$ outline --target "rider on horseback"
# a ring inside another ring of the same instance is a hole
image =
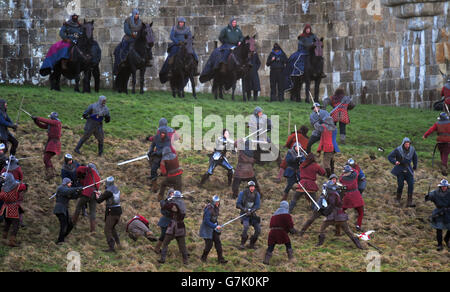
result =
[[[172,42],[168,47],[168,57],[165,62],[161,70],[161,74],[168,74],[168,79],[172,78],[171,77],[171,67],[174,62],[175,56],[179,50],[181,43],[186,41],[192,39],[192,34],[190,28],[186,24],[186,19],[183,17],[179,17],[177,20],[177,25],[173,26],[171,31],[170,38]],[[192,54],[194,57],[198,65],[198,57],[194,50],[192,46]],[[197,71],[197,66],[195,66],[195,71],[194,76],[198,76],[199,74]]]
[[[64,23],[60,30],[59,34],[63,41],[71,44],[71,48],[70,46],[69,51],[70,52],[72,51],[72,47],[77,44],[79,37],[83,34],[82,27],[78,20],[79,16],[76,14],[71,15],[71,19]],[[61,65],[63,70],[67,70],[67,64],[70,59],[64,59],[61,60]],[[72,57],[72,53],[70,53],[70,57],[71,58]]]
[[[300,68],[303,72],[300,72],[300,75],[303,75],[304,72],[304,66],[306,58],[306,56],[310,54],[309,53],[308,48],[312,46],[316,40],[316,36],[312,33],[312,29],[310,24],[306,24],[302,33],[298,37],[298,50],[302,56],[299,61]],[[326,78],[327,76],[323,73],[325,72],[321,72],[321,78]]]
[[[219,35],[219,39],[222,43],[222,46],[218,49],[223,52],[221,55],[221,59],[219,64],[223,63],[226,64],[231,51],[235,46],[239,46],[243,41],[244,37],[240,28],[237,24],[237,19],[233,17],[227,27],[223,28]]]

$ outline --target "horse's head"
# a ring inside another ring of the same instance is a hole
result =
[[[145,25],[146,36],[145,37],[147,45],[151,48],[154,46],[154,35],[152,27],[153,26],[153,22],[148,25]]]
[[[440,72],[444,80],[444,83],[450,83],[450,74],[444,74],[440,69]]]
[[[319,56],[322,57],[323,55],[323,38],[319,38],[321,39],[315,39],[315,40],[311,49],[314,53],[315,56]]]
[[[87,39],[92,40],[93,38],[94,24],[94,20],[90,21],[91,22],[86,22],[86,19],[84,19],[84,22],[82,26],[83,34]]]
[[[256,33],[253,37],[249,37],[249,35],[245,40],[245,42],[249,45],[249,49],[250,53],[252,53],[256,52]]]

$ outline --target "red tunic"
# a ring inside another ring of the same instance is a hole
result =
[[[333,137],[333,133],[326,128],[325,125],[321,125],[323,128],[324,129],[321,135],[320,142],[318,147],[317,152],[322,152],[322,151],[326,153],[334,152]]]
[[[9,192],[4,192],[3,189],[0,193],[0,200],[4,202],[4,203],[0,211],[0,214],[3,214],[6,209],[6,213],[5,217],[8,218],[15,219],[19,219],[19,210],[22,206],[20,205],[23,200],[23,192],[27,190],[27,188],[25,184],[19,183],[16,188],[12,190]]]
[[[347,177],[341,176],[339,181],[345,186],[347,187],[347,190],[343,199],[343,208],[346,209],[353,208],[357,208],[363,206],[364,206],[364,201],[358,189],[358,183],[357,174],[354,179],[350,179],[350,177]]]
[[[306,164],[305,162],[300,165],[300,182],[303,186],[308,192],[317,192],[319,189],[316,183],[317,175],[318,174],[322,176],[323,176],[327,173],[326,172],[320,165],[315,162],[310,164]],[[297,190],[297,191],[302,192],[304,192],[302,188],[298,185]]]
[[[82,186],[87,186],[95,183],[97,184],[93,186],[86,189],[82,191],[82,195],[89,197],[93,194],[94,191],[99,190],[100,186],[99,181],[101,180],[96,171],[86,166],[79,166],[76,171],[77,177],[79,177],[85,174],[85,177],[81,181]]]
[[[450,143],[450,121],[442,121],[435,123],[424,135],[425,139],[426,138],[435,131],[437,131],[437,142],[440,143]]]
[[[297,137],[299,144],[303,147],[301,148],[306,149],[308,144],[308,139],[301,134],[299,133],[297,133]],[[295,132],[289,136],[285,145],[286,148],[291,149],[296,142],[297,141],[295,137]]]
[[[268,245],[279,244],[285,244],[291,242],[288,234],[290,230],[294,227],[294,223],[290,214],[282,214],[276,215],[271,217],[270,224],[270,230],[268,238]]]
[[[174,177],[182,174],[183,172],[183,170],[179,165],[178,157],[173,158],[175,159],[169,160],[162,160],[160,164],[160,169],[163,176],[172,177]]]
[[[61,153],[61,144],[60,140],[61,136],[61,130],[62,126],[61,122],[57,120],[47,119],[41,117],[37,117],[35,121],[36,125],[41,128],[46,130],[50,125],[50,128],[48,132],[48,140],[45,148],[45,152],[52,152],[58,155]]]
[[[21,168],[20,166],[13,170],[9,170],[8,172],[12,174],[14,177],[14,179],[20,182],[24,181],[23,180],[23,173]],[[1,172],[1,174],[5,173],[6,171],[6,167],[4,167]]]
[[[340,102],[344,99],[342,98],[338,98],[333,96],[332,98],[331,96],[331,104],[334,108],[339,107],[331,113],[331,115],[335,123],[340,122],[345,124],[349,124],[350,122],[348,112],[348,108],[349,104],[345,104]]]

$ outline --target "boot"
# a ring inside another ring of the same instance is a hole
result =
[[[138,238],[137,237],[134,233],[130,232],[128,232],[128,236],[134,241],[136,242]]]
[[[158,241],[154,249],[154,250],[156,254],[160,254],[161,252],[161,248],[163,241],[158,240]]]
[[[413,194],[408,194],[407,205],[407,207],[414,208],[417,206],[413,203]]]
[[[256,248],[255,244],[258,238],[259,237],[255,237],[253,235],[250,239],[250,242],[248,248],[251,249],[256,249]]]
[[[101,157],[103,153],[104,144],[103,143],[99,143],[98,146],[98,156]]]
[[[320,234],[319,236],[319,240],[317,244],[316,245],[316,246],[320,246],[323,245],[325,239],[325,235],[324,234]]]
[[[201,259],[202,262],[205,263],[207,262],[207,259],[209,252],[208,252],[205,250],[204,250],[200,259]]]
[[[182,253],[183,263],[184,265],[188,265],[189,264],[188,261],[188,255],[189,254],[185,253],[183,255]]]
[[[147,232],[145,235],[145,236],[150,242],[154,242],[157,241],[157,240],[151,232]]]
[[[447,166],[445,165],[441,165],[441,172],[443,176],[447,176],[448,175]]]
[[[153,193],[157,193],[158,189],[157,182],[156,178],[155,180],[152,180],[152,183],[151,188]]]
[[[293,250],[294,249],[290,248],[287,250],[288,260],[293,260],[294,256],[293,255]]]
[[[339,236],[337,237],[341,236],[341,228],[338,224],[338,226],[336,226],[335,232],[335,236]]]
[[[402,195],[402,193],[397,193],[395,201],[399,204],[400,204]]]
[[[242,235],[241,239],[241,243],[238,249],[240,250],[244,250],[245,248],[245,244],[248,238],[248,236],[244,237]]]
[[[353,243],[357,246],[356,247],[362,250],[364,249],[361,245],[361,244],[358,238],[357,237],[353,237],[352,239]]]
[[[165,263],[167,252],[167,247],[163,249],[162,248],[160,260],[159,258],[157,261],[162,264]]]
[[[263,262],[264,264],[269,265],[269,263],[273,253],[269,251],[266,251],[265,256]]]
[[[340,138],[341,144],[345,145],[345,143],[346,135],[340,135]]]
[[[275,180],[276,183],[281,183],[281,177],[282,177],[284,173],[284,169],[280,168],[279,171],[277,178]]]
[[[96,221],[94,220],[90,220],[90,233],[95,233],[96,231]]]
[[[121,250],[119,249],[121,249],[121,245],[119,236],[116,234],[113,235],[113,236],[117,249]]]
[[[257,101],[258,99],[258,91],[254,91],[253,94],[254,92],[254,101]]]
[[[203,175],[199,184],[199,187],[202,187],[204,183],[208,180],[210,175],[207,173]]]
[[[322,79],[327,77],[327,75],[323,72],[321,72],[321,74],[320,78],[322,78]]]
[[[54,177],[53,168],[49,167],[47,168],[45,168],[45,180],[49,181]]]
[[[438,245],[436,250],[438,251],[442,251],[443,249],[443,245],[441,244],[439,245]]]
[[[231,172],[229,173],[228,174],[228,186],[230,187],[232,183],[233,175],[233,173]]]
[[[223,251],[221,250],[216,252],[218,253],[218,263],[221,264],[225,264],[229,262],[223,257]]]
[[[109,241],[108,239],[108,243],[109,249],[103,250],[103,252],[110,253],[115,253],[115,247],[114,249],[115,243],[114,239],[110,239]]]
[[[19,247],[19,246],[16,242],[16,237],[15,235],[11,235],[9,239],[9,241],[7,245],[10,247]]]
[[[330,168],[327,168],[325,169],[327,177],[330,177],[332,173]]]

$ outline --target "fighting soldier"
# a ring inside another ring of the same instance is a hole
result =
[[[320,139],[321,133],[317,130],[316,129],[316,124],[320,125],[324,122],[326,118],[330,116],[328,112],[326,110],[322,109],[321,110],[321,105],[318,103],[314,103],[314,104],[312,108],[313,112],[310,115],[310,123],[313,129],[314,129],[308,142],[308,145],[306,151],[306,152],[310,154],[312,145],[319,141],[320,141]]]
[[[152,242],[156,241],[156,239],[153,234],[149,227],[149,221],[144,217],[140,215],[136,215],[135,217],[128,222],[127,226],[126,231],[128,235],[133,241],[137,241],[137,240],[139,236],[143,236]]]
[[[64,163],[61,170],[61,179],[68,178],[72,181],[72,184],[76,185],[76,172],[77,168],[81,165],[76,161],[74,161],[72,155],[70,154],[65,154],[64,159]]]
[[[248,181],[246,182],[252,181],[255,183],[257,191],[261,196],[261,191],[258,183],[256,179],[256,175],[253,166],[255,162],[254,153],[255,151],[249,149],[249,142],[248,139],[245,143],[245,150],[238,150],[238,161],[232,184],[233,198],[237,198],[239,193],[239,186],[242,181]]]
[[[119,223],[122,212],[120,201],[120,191],[115,185],[115,181],[114,177],[108,177],[106,181],[106,189],[104,193],[96,192],[96,200],[99,205],[104,201],[106,201],[105,218],[105,224],[104,231],[109,249],[103,251],[107,252],[115,252],[115,246],[120,247],[120,239],[115,227]]]
[[[155,248],[155,252],[159,255],[161,251],[161,247],[168,227],[171,221],[171,212],[165,209],[165,205],[169,203],[175,191],[174,189],[169,189],[166,199],[160,201],[161,212],[160,210],[161,216],[158,222],[158,226],[160,227],[161,233]]]
[[[158,261],[160,263],[165,263],[166,258],[168,249],[168,246],[173,239],[177,239],[178,246],[183,259],[183,264],[186,265],[188,264],[188,254],[186,246],[185,238],[186,234],[186,228],[184,223],[184,219],[186,215],[186,206],[183,200],[183,197],[180,191],[175,191],[173,195],[168,203],[164,205],[163,210],[167,210],[170,214],[171,221],[168,226],[166,232],[164,240],[162,244],[161,257]]]
[[[255,140],[252,140],[250,145],[252,150],[255,150],[255,155],[254,156],[257,163],[261,163],[261,154],[263,153],[270,154],[271,157],[268,157],[266,161],[272,161],[276,159],[279,166],[281,163],[281,158],[279,154],[279,150],[272,144],[270,139],[266,134],[271,131],[272,127],[271,121],[263,111],[261,107],[257,106],[254,111],[249,120],[248,125],[252,133],[258,131],[255,136]],[[273,155],[277,155],[276,157],[272,157]]]
[[[439,149],[441,158],[441,171],[444,176],[447,176],[448,172],[447,173],[448,165],[448,157],[450,153],[450,121],[449,116],[445,113],[441,113],[439,117],[437,122],[423,135],[423,139],[425,139],[434,132],[437,131],[437,143],[436,147]]]
[[[154,138],[147,154],[148,156],[151,167],[151,173],[152,191],[156,193],[158,189],[157,186],[158,169],[160,168],[163,154],[163,148],[171,146],[171,140],[168,135],[168,129],[165,127],[160,127],[159,132]]]
[[[50,119],[46,119],[41,117],[37,117],[33,116],[32,118],[36,125],[40,128],[47,130],[48,138],[44,151],[44,159],[43,157],[45,167],[46,179],[48,180],[56,176],[57,176],[55,169],[51,161],[51,158],[56,155],[59,155],[61,151],[61,141],[60,143],[62,124],[59,118],[58,112],[53,112],[49,115]]]
[[[401,145],[395,149],[389,154],[388,159],[393,165],[395,165],[391,172],[395,176],[397,177],[397,183],[398,183],[396,200],[399,204],[401,199],[404,185],[404,181],[406,180],[408,184],[408,192],[407,207],[416,207],[413,203],[414,179],[414,172],[417,168],[418,164],[418,157],[416,153],[415,148],[411,144],[411,140],[406,137],[403,140]],[[413,166],[410,166],[412,162]]]
[[[364,215],[364,201],[358,189],[358,177],[359,173],[357,173],[350,165],[345,165],[343,173],[339,180],[342,185],[346,187],[345,195],[342,200],[343,204],[342,206],[344,211],[350,208],[356,209],[358,215],[356,226],[357,231],[361,231],[362,222]]]
[[[218,257],[218,261],[220,264],[224,264],[228,262],[228,261],[224,259],[223,254],[222,244],[220,238],[220,234],[222,227],[218,224],[218,220],[220,209],[220,199],[217,195],[212,198],[212,202],[207,205],[204,209],[202,222],[199,233],[199,236],[204,239],[205,243],[205,247],[201,259],[202,262],[206,262],[208,255],[214,244],[217,252]]]
[[[298,142],[301,145],[302,149],[306,149],[308,144],[308,141],[309,137],[307,136],[308,130],[307,126],[302,125],[296,135],[295,131],[291,133],[288,138],[284,147],[286,147],[288,150],[292,148],[294,144]],[[281,182],[281,177],[284,173],[287,166],[286,159],[284,159],[281,164],[280,167],[278,175],[275,181],[278,183]]]
[[[7,147],[7,143],[10,142],[11,144],[10,155],[15,155],[18,146],[18,142],[16,138],[8,131],[8,128],[12,128],[15,132],[17,129],[18,125],[13,123],[9,117],[7,113],[8,104],[7,103],[4,99],[0,99],[0,142],[1,142],[5,145],[6,149],[5,150],[5,154],[8,150]]]
[[[335,148],[335,144],[333,142],[333,132],[337,130],[331,117],[327,117],[322,124],[316,123],[314,129],[320,133],[320,142],[317,151],[320,155],[322,151],[324,152],[323,159],[323,165],[325,169],[326,173],[328,177],[334,172],[334,166],[335,162],[334,157],[335,152],[338,152],[339,150]]]
[[[439,184],[437,189],[431,192],[425,196],[425,201],[432,201],[436,207],[433,211],[431,218],[431,225],[433,229],[436,229],[436,237],[438,245],[437,248],[438,252],[443,250],[442,240],[443,238],[443,230],[448,230],[444,239],[448,249],[450,250],[450,242],[449,244],[450,237],[450,192],[449,188],[450,186],[447,180],[443,179]]]
[[[276,244],[284,244],[286,247],[286,251],[288,256],[288,260],[292,260],[294,257],[291,242],[289,237],[289,233],[294,234],[298,234],[294,227],[292,217],[289,213],[289,204],[287,201],[283,201],[280,203],[280,207],[272,216],[270,222],[270,230],[268,238],[268,247],[266,251],[265,256],[263,263],[269,266],[270,258],[272,257],[274,249]]]
[[[243,227],[243,231],[241,235],[241,243],[239,247],[240,251],[241,250],[245,249],[245,244],[248,238],[248,230],[250,226],[254,226],[254,234],[250,239],[250,243],[248,248],[252,249],[256,249],[255,244],[261,232],[260,221],[260,217],[256,216],[256,211],[260,209],[260,199],[261,197],[259,193],[256,189],[256,184],[252,181],[248,182],[248,186],[245,190],[240,192],[236,204],[236,208],[240,210],[240,215],[246,214],[241,220]]]
[[[1,171],[2,174],[6,172],[8,169],[8,173],[11,173],[16,181],[21,182],[22,182],[24,177],[22,169],[19,163],[18,159],[11,155],[9,160],[7,160],[7,163]],[[9,167],[8,165],[9,162]]]
[[[174,154],[169,146],[167,146],[163,149],[161,162],[160,166],[161,170],[161,174],[165,177],[164,181],[161,183],[160,190],[158,197],[158,201],[162,201],[166,187],[172,187],[177,190],[182,191],[182,179],[183,169],[179,166],[178,155]]]
[[[55,244],[60,244],[64,243],[65,239],[70,233],[73,228],[73,224],[71,219],[69,215],[69,202],[73,199],[77,199],[80,195],[82,191],[82,187],[72,187],[72,183],[71,179],[67,177],[63,179],[62,184],[58,188],[56,192],[56,201],[55,206],[53,212],[57,217],[60,223],[60,229],[58,238]]]
[[[283,176],[287,178],[287,184],[285,189],[283,198],[287,198],[290,191],[294,185],[299,181],[300,177],[300,164],[305,161],[305,157],[303,153],[300,152],[300,144],[295,143],[292,147],[288,152],[285,159],[287,165]]]
[[[202,176],[201,181],[199,185],[202,186],[209,178],[213,173],[216,167],[220,166],[227,170],[228,180],[228,186],[230,186],[232,182],[234,171],[233,167],[231,166],[226,157],[227,150],[234,149],[234,141],[229,138],[230,132],[224,128],[222,137],[219,137],[216,141],[216,145],[214,151],[210,157],[209,166],[207,172]]]
[[[350,158],[347,162],[347,165],[350,165],[355,171],[358,175],[358,189],[361,195],[362,195],[367,186],[366,177],[363,171],[359,165],[359,164],[356,163],[354,159]]]
[[[103,153],[104,141],[103,120],[107,123],[111,121],[109,109],[106,105],[106,101],[107,101],[105,96],[100,96],[97,103],[91,104],[86,110],[83,114],[83,118],[87,120],[84,129],[84,135],[82,136],[75,149],[74,152],[81,155],[80,149],[85,142],[94,134],[94,135],[98,141],[98,154],[100,157]]]

